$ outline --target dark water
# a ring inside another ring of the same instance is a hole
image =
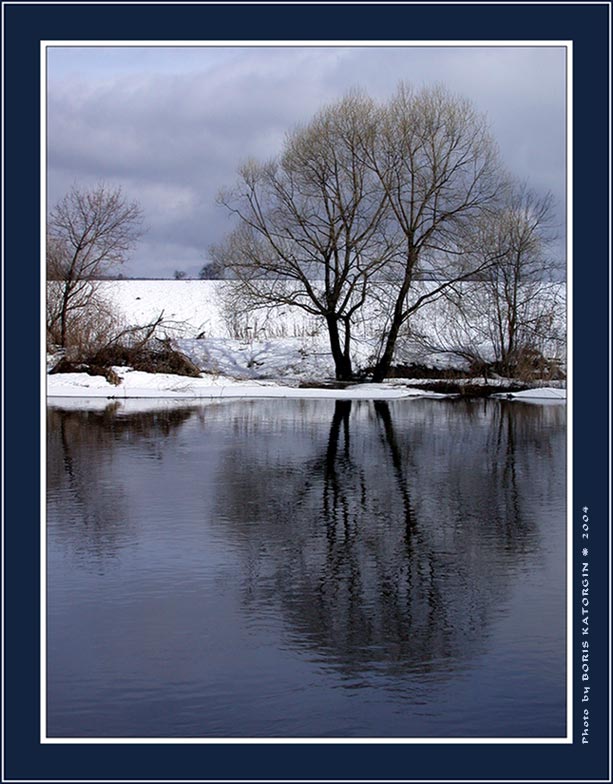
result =
[[[114,405],[103,411],[48,410],[48,736],[220,737],[548,737],[565,735],[565,406],[498,401],[463,402],[420,399],[387,403],[332,401],[235,401],[130,414]]]

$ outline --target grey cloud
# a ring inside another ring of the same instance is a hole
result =
[[[180,261],[191,275],[202,265],[208,246],[220,240],[231,224],[215,200],[218,190],[234,181],[238,164],[247,157],[268,158],[280,150],[285,132],[357,85],[376,98],[390,96],[400,79],[420,84],[438,82],[467,97],[487,115],[509,169],[538,188],[552,190],[560,203],[564,193],[564,75],[562,50],[481,48],[287,48],[261,47],[214,50],[140,50],[102,49],[54,50],[50,59],[48,102],[48,187],[51,202],[56,201],[75,180],[89,186],[100,179],[122,186],[129,196],[141,201],[150,230],[126,270],[127,274],[170,275]]]

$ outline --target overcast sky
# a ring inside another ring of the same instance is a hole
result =
[[[127,276],[171,277],[177,268],[194,277],[207,260],[209,245],[220,241],[233,225],[225,210],[215,202],[219,189],[235,182],[237,166],[248,157],[267,158],[280,152],[285,132],[357,86],[375,98],[389,98],[401,79],[418,86],[440,82],[472,102],[478,110],[486,114],[508,169],[540,191],[552,191],[557,202],[557,219],[563,231],[565,188],[565,49],[550,47],[199,47],[52,47],[48,49],[48,193],[50,207],[75,183],[86,187],[102,181],[121,188],[128,197],[141,202],[148,230],[123,272]]]

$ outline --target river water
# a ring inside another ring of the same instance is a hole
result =
[[[94,411],[51,406],[48,413],[47,588],[47,730],[49,737],[294,737],[298,738],[553,737],[565,735],[566,701],[566,499],[565,406],[490,400],[474,401],[418,399],[392,402],[307,400],[242,400],[136,410],[115,403]]]

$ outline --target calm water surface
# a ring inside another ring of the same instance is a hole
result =
[[[115,403],[98,412],[50,407],[48,415],[48,732],[49,736],[134,737],[343,737],[556,736],[565,735],[565,407],[490,400],[475,402],[419,399],[389,403],[280,400],[229,401],[132,413]]]

